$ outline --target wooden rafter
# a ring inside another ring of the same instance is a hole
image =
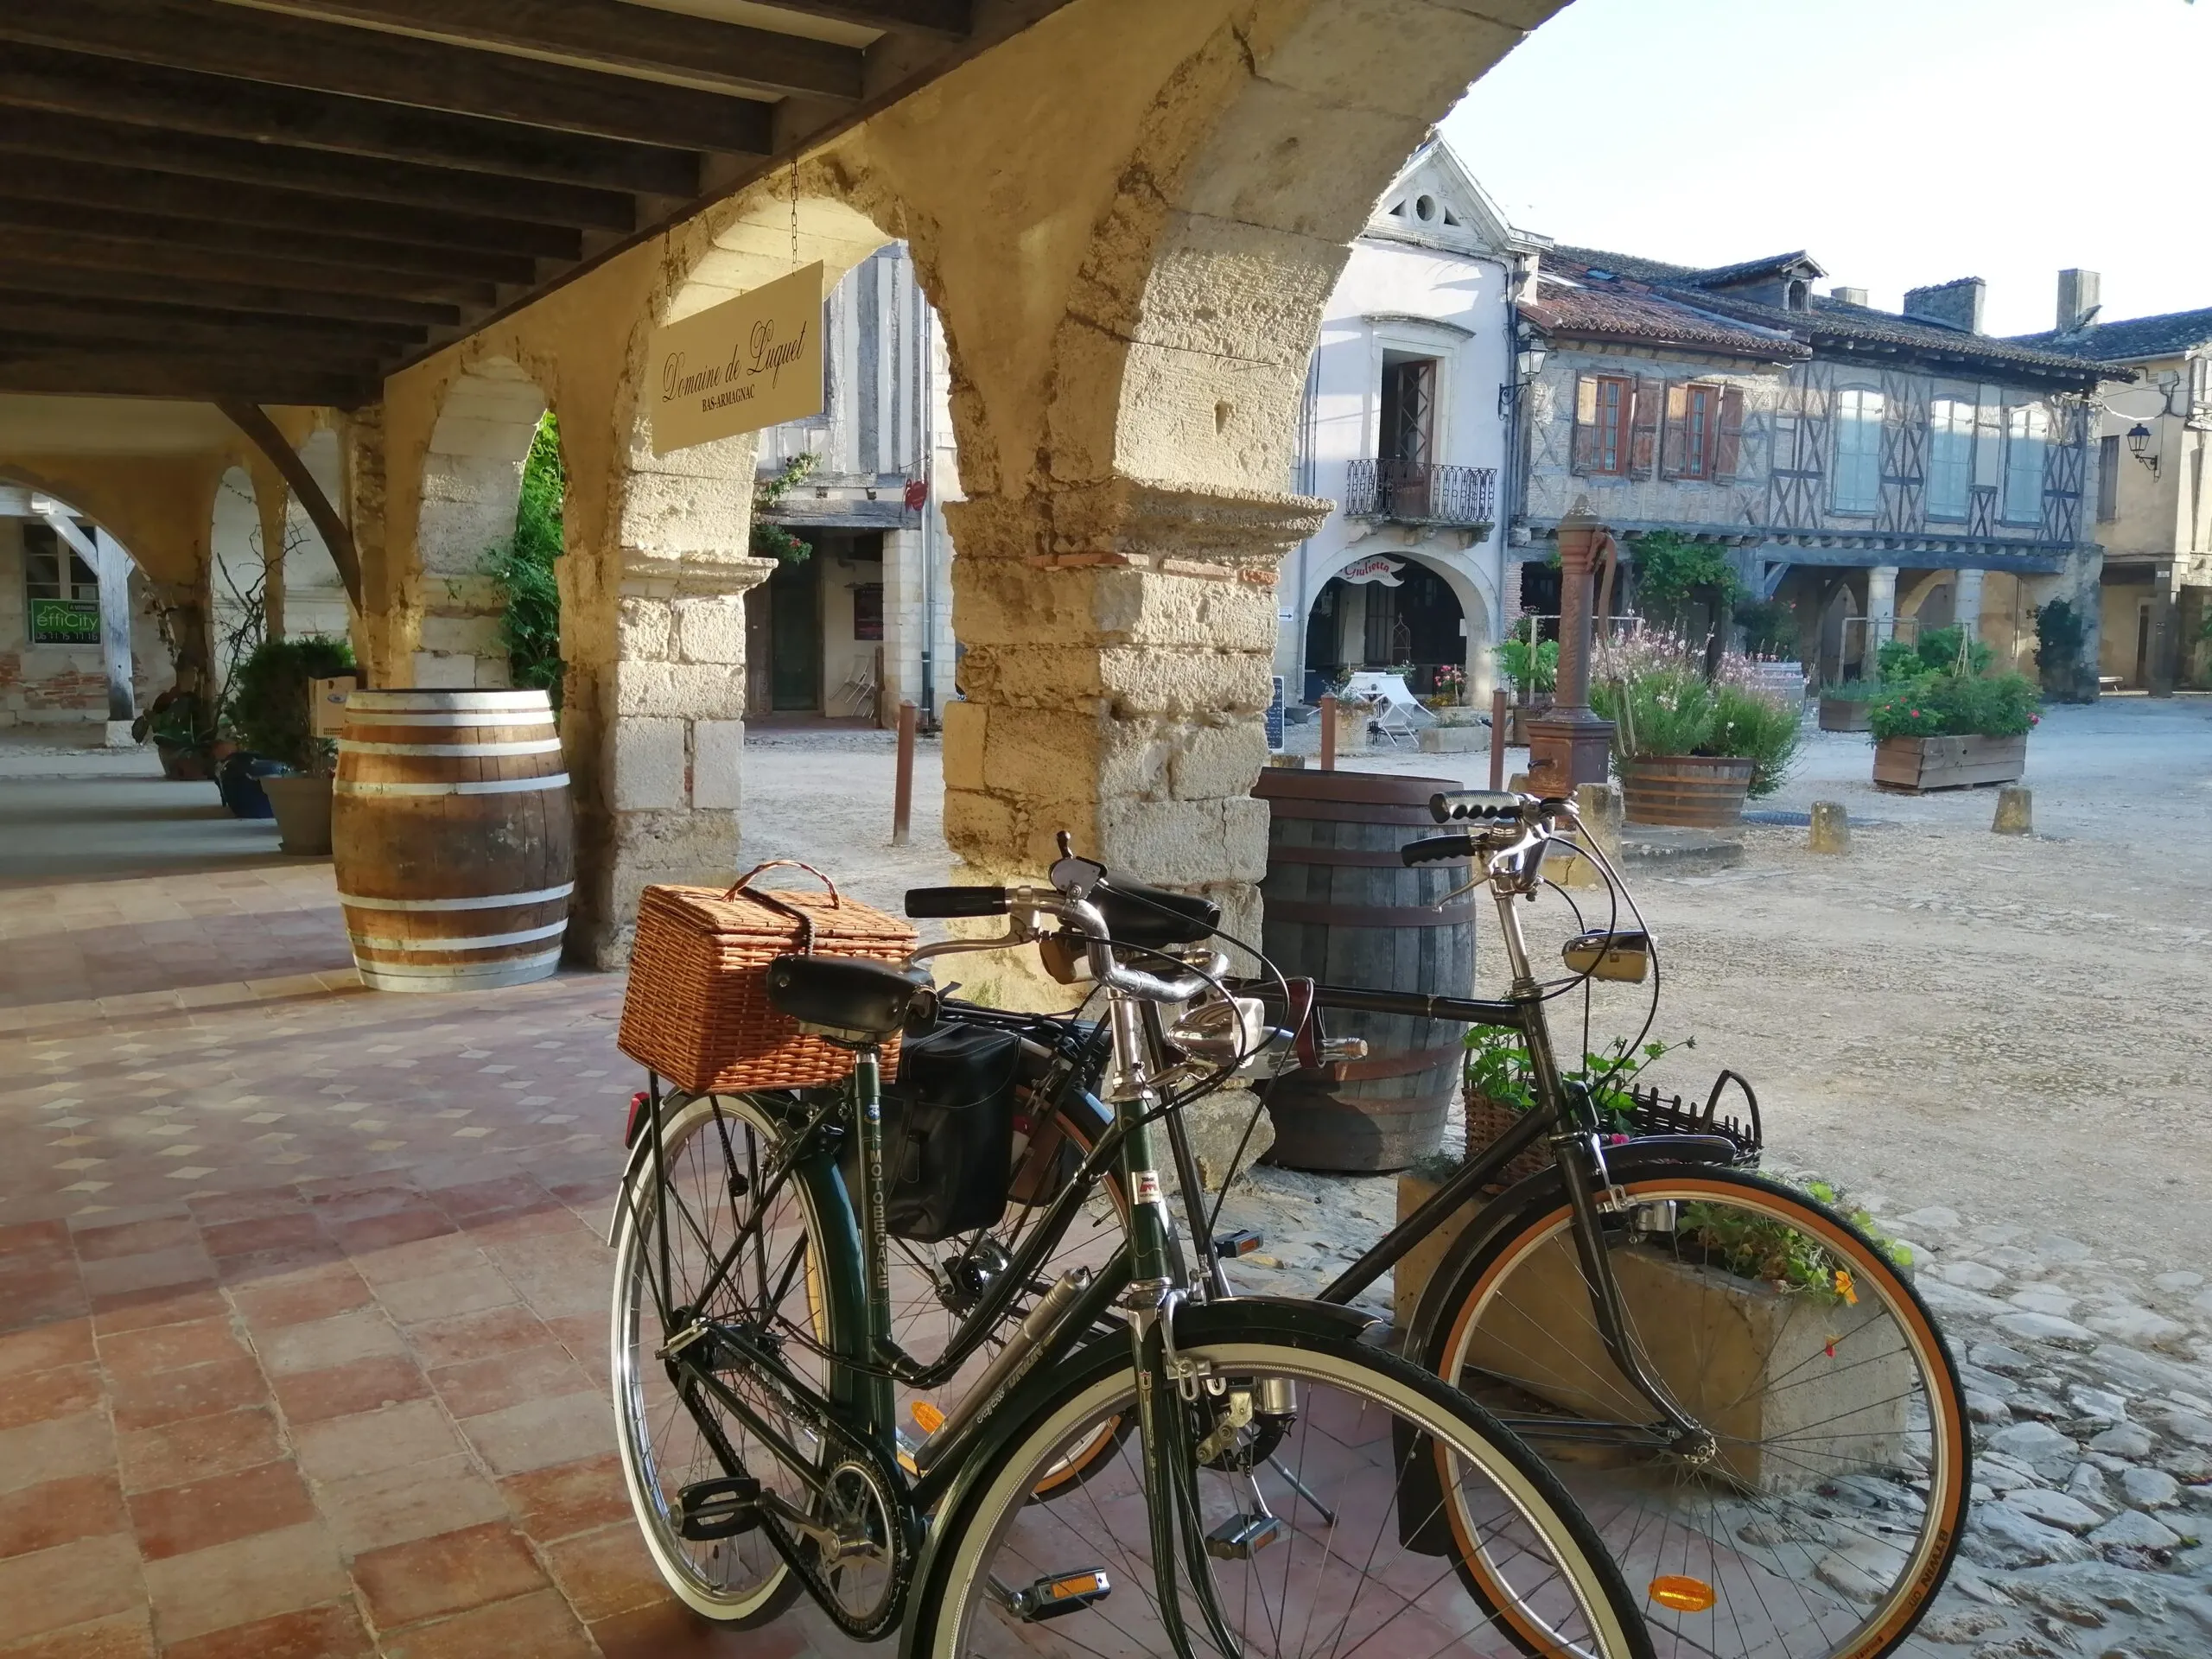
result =
[[[777,10],[865,28],[923,34],[950,40],[964,39],[972,26],[971,0],[765,0]]]
[[[265,283],[297,291],[391,301],[411,305],[428,299],[487,305],[495,296],[491,283],[453,277],[427,278],[361,268],[351,264],[162,245],[101,234],[95,230],[64,232],[17,226],[0,242],[7,255],[18,261],[81,268],[121,270],[195,280]]]
[[[624,192],[344,154],[277,143],[86,118],[48,109],[0,106],[0,152],[89,162],[130,171],[151,189],[187,188],[181,180],[279,188],[289,193],[323,197],[373,213],[380,205],[423,209],[497,223],[520,221],[556,229],[629,232],[636,227],[636,200]]]
[[[290,289],[261,280],[191,279],[158,270],[125,269],[115,265],[36,261],[8,257],[10,244],[0,244],[0,289],[70,295],[97,300],[185,304],[238,314],[244,319],[266,315],[366,324],[380,334],[394,327],[416,329],[454,327],[461,320],[457,305],[365,295],[333,293]]]
[[[268,317],[248,318],[236,314],[191,307],[122,304],[116,302],[0,289],[0,324],[10,335],[70,343],[78,348],[111,343],[216,353],[236,348],[249,323],[256,338],[291,359],[359,369],[374,362],[395,347],[416,342],[417,331],[380,334],[365,325]]]
[[[749,100],[405,36],[289,16],[254,13],[213,0],[10,0],[0,10],[0,40],[149,65],[239,77],[313,92],[338,94],[451,113],[465,113],[552,130],[683,149],[758,154],[768,149],[768,107]]]
[[[233,3],[289,16],[366,25],[505,53],[556,54],[606,68],[735,92],[807,95],[854,100],[861,93],[863,56],[857,48],[613,0],[230,0]]]
[[[188,216],[204,224],[258,226],[296,235],[328,234],[391,242],[426,250],[448,249],[574,261],[582,250],[578,232],[556,226],[416,207],[401,207],[290,189],[274,189],[49,158],[41,165],[10,168],[0,175],[0,194],[9,198],[137,213]],[[529,280],[529,270],[499,280]]]
[[[275,466],[318,531],[357,612],[365,609],[361,571],[350,531],[299,454],[258,404],[236,398],[218,398],[218,408]]]
[[[51,350],[19,347],[0,349],[0,391],[98,396],[123,396],[204,400],[226,396],[293,405],[354,409],[376,398],[379,383],[372,378],[334,373],[296,364],[237,354],[209,355],[115,350]]]

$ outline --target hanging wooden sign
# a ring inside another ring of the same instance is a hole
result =
[[[818,414],[825,404],[821,327],[824,271],[818,263],[656,331],[652,349],[650,386],[653,397],[652,448],[658,454]]]
[[[1351,584],[1378,583],[1391,587],[1401,586],[1402,579],[1398,574],[1402,563],[1381,555],[1372,555],[1356,562],[1337,573],[1338,579]]]

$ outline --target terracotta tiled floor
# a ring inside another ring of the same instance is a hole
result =
[[[620,981],[582,975],[480,996],[406,997],[364,993],[348,967],[327,865],[276,865],[175,877],[0,887],[0,1655],[15,1656],[534,1656],[728,1653],[771,1659],[817,1644],[818,1627],[802,1614],[746,1637],[707,1631],[670,1601],[639,1547],[615,1461],[604,1371],[608,1255],[601,1242],[633,1072],[611,1043]]]

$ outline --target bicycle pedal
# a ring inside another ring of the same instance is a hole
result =
[[[1206,1535],[1204,1544],[1207,1554],[1218,1560],[1248,1560],[1284,1535],[1287,1529],[1281,1518],[1271,1514],[1232,1515]]]
[[[1113,1588],[1104,1570],[1096,1567],[1069,1573],[1046,1577],[1007,1597],[1013,1612],[1024,1623],[1037,1623],[1076,1612],[1103,1600]]]
[[[693,1541],[713,1541],[740,1536],[759,1525],[760,1482],[749,1478],[727,1478],[694,1483],[681,1489],[678,1495],[680,1511],[677,1529],[682,1537]]]
[[[1227,1259],[1244,1256],[1259,1250],[1264,1243],[1263,1236],[1254,1229],[1243,1228],[1216,1237],[1212,1242],[1217,1256]]]

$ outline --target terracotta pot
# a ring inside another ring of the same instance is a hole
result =
[[[1637,759],[1624,764],[1622,777],[1625,820],[1637,824],[1725,830],[1739,825],[1755,763],[1749,758],[1691,756],[1659,756]]]

